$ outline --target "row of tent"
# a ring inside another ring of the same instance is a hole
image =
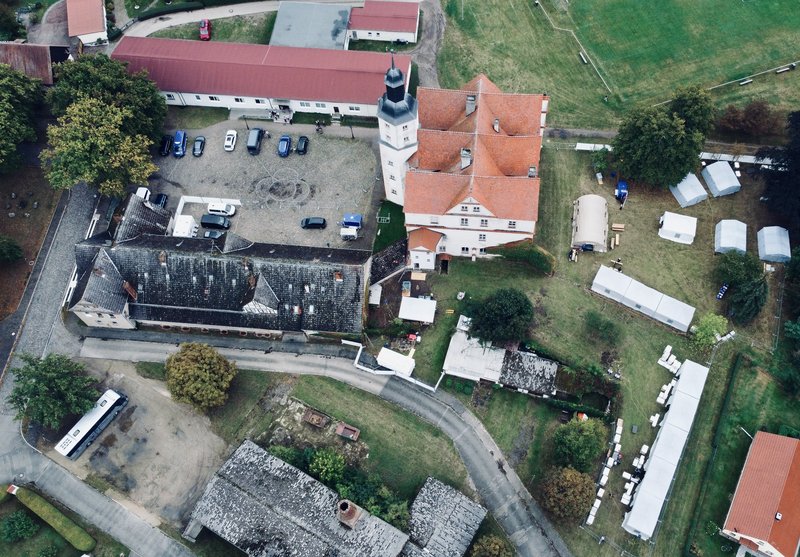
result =
[[[741,184],[732,167],[727,161],[718,161],[705,167],[701,173],[711,193],[715,197],[728,195],[738,192],[741,188]],[[682,208],[694,205],[708,198],[708,194],[698,178],[694,173],[689,173],[677,186],[671,186],[670,190]]]
[[[776,226],[762,228],[757,234],[759,259],[766,262],[785,263],[791,259],[791,250],[789,232],[784,228]],[[725,253],[731,251],[746,252],[747,240],[747,224],[737,220],[728,219],[719,221],[715,229],[715,253]]]

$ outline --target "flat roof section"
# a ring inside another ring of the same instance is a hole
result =
[[[281,2],[270,41],[270,45],[293,47],[344,50],[347,27],[350,18],[351,8],[344,5],[297,2]]]

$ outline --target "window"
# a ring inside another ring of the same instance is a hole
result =
[[[372,32],[368,32],[368,36],[372,36]]]
[[[385,128],[388,129],[389,129],[390,125],[387,123],[385,123]]]
[[[326,108],[326,104],[324,103],[315,103],[316,108]]]
[[[301,107],[309,107],[311,106],[310,102],[306,102],[302,101],[299,103]]]
[[[167,100],[174,100],[175,98],[173,94],[169,93],[168,93],[165,95]]]
[[[472,209],[474,213],[479,213],[480,211],[480,206],[473,206],[473,209]]]
[[[402,130],[404,131],[408,129],[408,125],[403,125]]]
[[[404,136],[403,140],[404,142],[408,142],[409,140],[409,136]]]
[[[394,166],[394,162],[390,160],[388,162],[387,160],[387,165],[391,167]]]
[[[258,104],[266,104],[266,100],[262,99],[255,99],[255,103]]]
[[[431,216],[430,219],[430,224],[437,224],[439,223],[439,219],[438,216]]]
[[[461,249],[461,253],[464,254],[469,254],[469,248],[467,247],[462,247]]]
[[[380,32],[376,32],[376,36],[380,36]]]
[[[479,248],[479,254],[482,255],[486,255],[486,248]]]
[[[516,221],[508,221],[508,228],[511,229],[515,229],[516,227]]]
[[[488,219],[480,219],[480,226],[483,227],[488,227]]]
[[[392,189],[391,192],[392,193],[390,194],[397,195],[397,191],[396,189]]]
[[[468,210],[468,206],[466,205],[462,205],[460,210],[463,212],[467,212]]]
[[[195,95],[196,100],[201,100],[201,96],[199,95]]]
[[[485,242],[486,240],[486,234],[479,234],[478,236],[478,240],[481,242]]]
[[[390,175],[390,180],[396,180],[396,177],[394,175]]]
[[[446,246],[444,245],[439,245],[438,249],[440,253],[441,252],[445,252],[446,250]]]
[[[469,226],[469,219],[465,218],[461,218],[460,222],[461,226]]]
[[[215,96],[209,96],[209,100],[214,101],[218,101],[220,100],[219,97]]]
[[[350,106],[347,108],[351,111],[357,112],[360,111],[360,107],[358,106]]]

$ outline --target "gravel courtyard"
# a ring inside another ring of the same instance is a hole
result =
[[[184,158],[156,157],[155,162],[161,169],[151,184],[152,193],[167,193],[170,197],[168,208],[175,211],[181,195],[219,198],[242,201],[233,220],[232,231],[253,241],[286,244],[370,249],[374,235],[377,206],[373,206],[373,189],[382,185],[376,178],[380,172],[378,160],[370,144],[364,141],[333,137],[307,132],[308,126],[285,126],[250,122],[250,127],[261,126],[270,130],[271,138],[264,137],[260,154],[253,156],[246,151],[247,131],[242,121],[229,121],[217,124],[206,129],[189,131],[188,155]],[[358,241],[340,240],[338,225],[344,212],[363,213],[367,225]],[[280,158],[276,151],[279,137],[284,133],[291,136],[293,149],[300,135],[306,134],[310,139],[309,153],[303,156],[293,152],[286,158]],[[300,228],[300,219],[311,216],[325,217],[329,226],[324,230],[304,230]],[[197,135],[204,135],[207,139],[204,155],[198,158],[191,156],[191,143]],[[227,129],[235,129],[238,134],[235,152],[223,151],[223,140]],[[200,217],[204,212],[205,204],[187,203],[181,213]]]

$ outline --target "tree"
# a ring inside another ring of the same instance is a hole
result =
[[[698,157],[705,139],[700,131],[687,130],[683,119],[675,113],[669,112],[663,107],[646,107],[634,110],[625,117],[613,142],[613,154],[622,173],[646,184],[665,187],[677,184],[690,172],[694,171],[699,161]]]
[[[757,257],[749,253],[743,253],[736,251],[731,251],[717,256],[717,263],[713,275],[714,280],[718,283],[727,283],[731,288],[735,288],[755,280],[763,275],[762,266]]]
[[[758,151],[757,157],[772,159],[772,168],[762,170],[766,185],[765,192],[766,202],[771,210],[786,217],[793,222],[800,220],[800,110],[789,114],[787,120],[788,143],[783,147],[775,147],[763,148]]]
[[[519,290],[512,288],[499,289],[475,306],[470,333],[484,341],[518,341],[523,339],[526,335],[534,314],[533,306],[525,294]]]
[[[54,545],[51,545],[41,549],[37,555],[37,557],[58,557],[59,551],[58,547]]]
[[[717,122],[717,127],[723,131],[752,136],[775,135],[781,126],[781,115],[772,109],[767,101],[761,99],[757,99],[750,102],[742,109],[734,105],[728,105]]]
[[[730,294],[729,305],[729,310],[733,321],[739,324],[746,324],[752,321],[758,314],[767,302],[768,288],[766,279],[763,275],[739,286]]]
[[[95,381],[86,375],[84,367],[63,355],[51,354],[41,359],[24,354],[20,357],[24,363],[23,367],[11,370],[15,376],[15,384],[9,399],[11,405],[17,412],[15,419],[19,420],[26,417],[46,427],[57,429],[65,417],[72,415],[79,415],[88,412],[94,405],[100,393],[94,388]]]
[[[334,486],[342,481],[344,477],[345,463],[344,456],[340,453],[332,449],[326,448],[317,451],[312,458],[309,469],[312,475],[316,476],[322,482],[330,486]]]
[[[11,41],[22,36],[23,29],[17,20],[14,10],[11,6],[4,4],[0,4],[0,40],[5,41]]]
[[[33,123],[33,112],[41,99],[40,81],[32,79],[23,73],[15,70],[5,64],[0,64],[0,172],[6,172],[15,168],[19,163],[18,146],[22,141],[36,141],[36,133]]]
[[[157,170],[148,153],[149,139],[142,135],[129,136],[121,128],[124,119],[133,115],[130,109],[111,106],[92,98],[83,98],[69,106],[65,115],[58,118],[58,125],[48,127],[49,147],[42,152],[40,158],[44,164],[47,177],[54,189],[69,189],[81,182],[98,186],[101,194],[121,197],[129,184],[146,185],[148,177]]]
[[[552,469],[543,482],[541,504],[553,517],[564,522],[577,524],[586,517],[590,510],[595,497],[595,484],[592,478],[587,474],[579,472],[571,467]]]
[[[19,510],[14,512],[2,521],[2,539],[7,542],[11,543],[30,538],[38,531],[40,525],[33,520],[28,513],[23,510]]]
[[[223,405],[227,399],[227,392],[237,371],[234,363],[230,362],[223,357],[213,348],[206,344],[196,343],[183,343],[178,351],[167,358],[166,362],[167,386],[175,400],[188,403],[202,411]]]
[[[600,420],[592,419],[582,421],[575,419],[557,428],[553,437],[554,455],[555,460],[559,465],[571,467],[581,472],[589,472],[594,466],[598,458],[605,447],[608,433],[605,426]]]
[[[727,330],[728,326],[728,322],[723,316],[712,313],[707,313],[701,317],[698,323],[694,334],[693,341],[695,345],[701,348],[705,348],[713,346],[717,341],[716,335],[723,335]]]
[[[143,135],[154,141],[161,135],[166,112],[166,104],[154,83],[150,81],[145,70],[135,74],[128,73],[125,63],[114,60],[103,54],[81,56],[75,61],[54,65],[55,85],[48,91],[47,98],[54,115],[59,116],[66,114],[68,107],[83,98],[89,97],[121,109],[127,109],[121,127],[124,134],[130,136]]]
[[[696,86],[676,89],[668,110],[683,120],[685,129],[689,133],[699,132],[705,138],[713,127],[716,115],[710,94],[706,91]]]
[[[11,238],[4,235],[0,235],[0,262],[14,262],[20,260],[24,255],[22,250],[18,244]]]
[[[514,557],[514,549],[504,540],[498,536],[494,535],[483,535],[474,542],[469,554],[470,557]]]

